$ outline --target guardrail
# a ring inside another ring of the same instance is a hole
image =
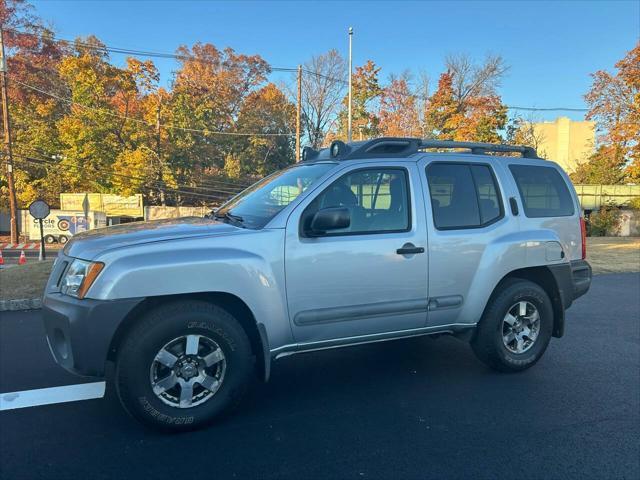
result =
[[[597,185],[589,184],[574,184],[575,188],[583,210],[597,210],[603,205],[629,206],[632,200],[636,198],[640,198],[640,185],[605,185],[601,184]]]

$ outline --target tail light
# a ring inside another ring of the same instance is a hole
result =
[[[582,246],[582,259],[585,260],[586,258],[586,225],[584,217],[581,216],[580,219],[581,240]]]

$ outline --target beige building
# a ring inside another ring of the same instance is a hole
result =
[[[554,121],[535,123],[531,125],[538,152],[541,157],[557,162],[568,172],[573,172],[578,164],[584,162],[594,149],[595,141],[595,123],[591,121],[573,121],[566,117],[559,117]]]

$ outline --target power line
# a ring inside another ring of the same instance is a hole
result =
[[[219,201],[223,201],[236,194],[226,195],[218,195],[204,194],[165,186],[157,184],[157,181],[145,179],[144,178],[110,172],[105,172],[107,175],[142,181],[147,183],[151,183],[151,185],[142,185],[139,187],[152,190],[162,190],[166,192],[171,192],[193,197],[211,199]],[[49,161],[44,159],[36,158],[22,155],[14,154],[14,156],[21,159],[17,162],[24,163],[25,162],[33,164],[57,166],[58,163]],[[78,171],[80,166],[75,165],[64,165],[65,168],[72,168]],[[187,188],[191,188],[191,187],[183,185],[178,187]]]
[[[234,195],[247,188],[250,184],[238,184],[212,179],[211,182],[220,182],[219,186],[213,183],[201,182],[194,185],[181,185],[182,187],[208,191],[214,190],[226,194]],[[60,161],[55,159],[55,156],[37,149],[23,145],[19,145],[19,149],[25,149],[35,153],[47,157],[47,161],[52,165],[60,165]],[[130,178],[143,181],[151,181],[140,177],[135,177],[129,176]]]
[[[589,110],[585,108],[561,107],[552,107],[544,108],[515,106],[504,106],[509,110],[532,111],[561,111],[584,112]],[[383,95],[385,91],[399,95],[416,98],[427,102],[430,98],[427,96],[409,92],[404,92],[396,90],[392,90],[382,87],[378,96]],[[305,73],[319,77],[330,81],[334,81],[342,84],[347,86],[349,81],[329,76],[306,69],[302,69]]]
[[[7,28],[6,31],[10,31],[14,33],[39,37],[39,38],[61,43],[71,46],[76,45],[83,48],[105,52],[132,55],[136,55],[144,57],[173,59],[183,61],[193,61],[208,64],[214,64],[214,62],[191,55],[187,55],[174,53],[149,51],[130,48],[126,48],[103,45],[97,45],[84,42],[77,40],[71,40],[65,39],[51,35],[46,35],[35,32],[28,32],[15,29]],[[297,68],[277,67],[268,66],[270,71],[295,72]]]
[[[135,55],[146,57],[169,58],[184,61],[184,60],[201,62],[202,63],[213,63],[207,60],[193,56],[160,52],[154,52],[125,48],[94,45],[79,41],[73,41],[57,38],[53,35],[49,36],[33,32],[28,32],[7,28],[6,30],[21,34],[36,36],[42,38],[65,43],[70,45],[74,44],[89,49],[108,52]],[[588,108],[558,107],[536,107],[506,106],[508,110],[529,111],[556,111],[587,112]],[[303,68],[303,72],[317,77],[347,85],[349,84],[347,80],[329,76],[318,72]],[[414,93],[397,91],[386,89],[386,91],[403,96],[407,96],[427,101],[428,97]],[[285,67],[270,67],[270,71],[289,72],[296,72],[297,68]],[[384,94],[384,87],[379,95]]]
[[[67,103],[73,105],[98,112],[106,115],[138,123],[150,127],[155,126],[154,123],[145,121],[134,117],[126,116],[110,111],[89,106],[76,102],[68,98],[62,97],[52,92],[22,82],[14,78],[13,82],[37,92]],[[167,129],[184,131],[194,133],[199,133],[204,136],[211,135],[234,136],[252,137],[261,136],[286,136],[290,137],[296,135],[292,133],[264,133],[224,132],[196,129],[186,127],[182,127],[171,124],[162,124],[162,127]]]

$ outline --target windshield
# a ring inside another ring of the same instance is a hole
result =
[[[239,226],[251,228],[262,228],[276,215],[330,169],[334,167],[335,163],[319,163],[307,165],[298,165],[275,173],[258,182],[222,206],[215,214],[215,218],[224,219]]]

